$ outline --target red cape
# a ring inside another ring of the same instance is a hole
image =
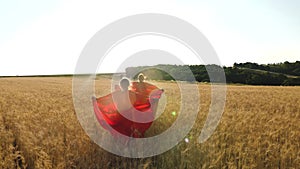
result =
[[[131,137],[137,138],[144,137],[144,134],[151,125],[155,117],[155,114],[159,98],[164,91],[159,89],[155,86],[145,82],[141,83],[137,82],[133,82],[130,90],[129,91],[129,99],[135,101],[132,108],[121,113],[126,114],[137,119],[138,122],[130,120],[120,114],[117,109],[112,97],[113,93],[93,100],[94,110],[96,117],[100,125],[107,130],[114,136],[121,134]],[[141,123],[140,121],[146,121],[145,123]]]

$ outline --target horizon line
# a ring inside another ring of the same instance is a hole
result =
[[[127,72],[102,72],[100,73],[83,73],[77,74],[71,73],[47,74],[41,74],[17,75],[0,75],[0,78],[17,77],[55,77],[68,76],[66,77],[72,76],[76,76],[93,75],[91,74],[98,75],[106,75],[119,74],[123,74]],[[243,63],[255,63],[261,65],[281,64],[282,64],[286,62],[291,63],[295,63],[300,62],[300,60],[295,60],[297,61],[291,62],[287,61],[275,63],[260,64],[255,62],[240,62]],[[217,65],[221,67],[233,67],[235,63],[239,64],[241,63],[236,62],[231,66],[227,66],[215,64],[197,64],[200,65]],[[173,64],[159,64],[155,65],[151,65],[153,66],[166,65],[175,65]],[[183,66],[187,65],[190,66],[195,66],[191,64],[184,64]],[[135,67],[140,67],[138,66],[132,66]],[[151,67],[150,65],[149,67]]]

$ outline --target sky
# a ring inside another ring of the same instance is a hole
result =
[[[117,20],[127,16],[144,13],[158,13],[171,15],[182,19],[190,23],[202,32],[212,45],[217,54],[222,65],[231,66],[236,62],[254,62],[262,64],[283,62],[288,61],[292,62],[300,60],[300,10],[300,1],[296,0],[248,0],[232,0],[222,1],[212,0],[208,1],[194,0],[153,0],[149,1],[131,0],[124,1],[118,0],[103,1],[93,0],[51,0],[47,1],[31,0],[24,1],[16,0],[4,1],[0,0],[0,76],[31,75],[64,74],[70,74],[74,73],[77,61],[84,47],[93,35],[107,25]],[[98,72],[115,72],[122,61],[131,55],[140,51],[154,48],[171,52],[187,64],[202,64],[199,60],[195,60],[195,56],[182,47],[171,40],[160,37],[146,36],[129,39],[111,51],[99,67]]]

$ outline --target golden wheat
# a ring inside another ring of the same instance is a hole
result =
[[[193,128],[188,135],[189,140],[187,144],[183,139],[177,146],[160,155],[142,159],[133,159],[121,157],[107,152],[95,144],[85,133],[77,120],[72,101],[72,77],[45,78],[0,78],[0,168],[137,168],[296,168],[300,166],[300,87],[246,86],[228,85],[226,106],[221,120],[215,132],[206,142],[199,144],[197,140],[205,121],[210,103],[210,86],[206,84],[199,84],[199,89],[201,96],[200,103],[201,109]],[[151,136],[158,134],[169,128],[176,118],[170,113],[179,110],[180,96],[178,86],[173,82],[155,82],[159,86],[165,89],[166,98],[168,103],[164,112],[153,124],[146,135]],[[110,79],[106,77],[99,77],[96,81],[96,96],[110,92]]]

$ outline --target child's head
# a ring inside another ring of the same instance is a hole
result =
[[[125,78],[122,78],[120,81],[120,86],[123,91],[126,90],[128,90],[128,88],[130,84],[129,79]]]
[[[145,78],[143,74],[141,72],[138,76],[138,78],[139,82],[143,82]]]

